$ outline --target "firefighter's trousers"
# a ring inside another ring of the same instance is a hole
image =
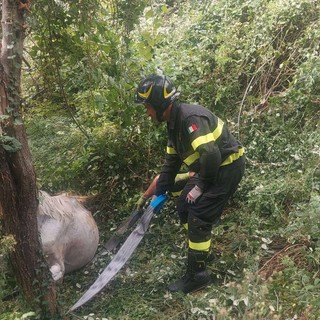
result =
[[[205,251],[209,250],[212,226],[219,220],[228,201],[235,192],[244,174],[245,166],[245,159],[243,155],[241,158],[228,165],[220,167],[216,183],[208,186],[200,198],[198,198],[195,204],[188,204],[186,201],[186,197],[190,190],[196,185],[199,178],[196,176],[190,178],[176,201],[177,208],[180,218],[181,224],[188,224],[189,247],[195,250]]]

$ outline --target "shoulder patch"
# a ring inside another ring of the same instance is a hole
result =
[[[190,134],[197,130],[199,128],[194,124],[192,124],[192,125],[188,127],[188,130],[189,134]]]

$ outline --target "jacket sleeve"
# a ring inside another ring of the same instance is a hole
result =
[[[167,147],[164,164],[163,164],[157,184],[156,191],[155,195],[159,196],[157,195],[163,194],[168,191],[171,191],[174,186],[176,174],[177,174],[182,164],[182,161],[175,150],[169,140],[167,146]]]
[[[221,162],[221,154],[219,148],[215,142],[220,130],[222,131],[223,123],[220,119],[218,122],[216,128],[212,128],[209,123],[209,119],[205,117],[190,117],[186,123],[186,133],[189,137],[189,141],[194,151],[199,153],[199,163],[200,167],[199,172],[199,181],[198,186],[204,191],[208,185],[213,183],[216,181],[219,169]]]

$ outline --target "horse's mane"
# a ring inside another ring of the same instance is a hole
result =
[[[68,219],[72,218],[76,212],[80,210],[85,211],[89,213],[88,210],[83,207],[75,198],[69,197],[63,194],[55,196],[50,196],[47,192],[43,191],[39,191],[39,204],[38,211],[40,215],[44,216],[48,216],[53,218],[57,220]]]

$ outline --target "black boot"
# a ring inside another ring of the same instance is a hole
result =
[[[168,290],[172,292],[183,291],[185,294],[199,290],[203,288],[212,283],[211,277],[206,269],[206,263],[208,255],[208,252],[204,251],[200,251],[189,249],[188,252],[188,262],[187,271],[185,275],[180,279],[172,283],[168,286]]]
[[[217,258],[215,254],[214,253],[209,251],[207,258],[207,265],[211,265],[209,264],[214,263],[217,261]],[[189,265],[188,264],[188,259],[187,257],[184,261],[185,266]]]

